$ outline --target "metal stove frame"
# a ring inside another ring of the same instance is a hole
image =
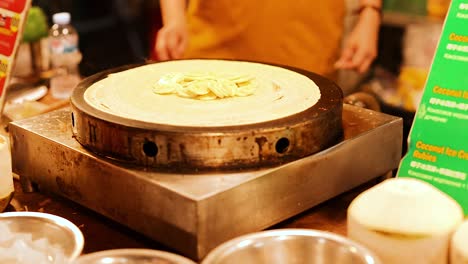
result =
[[[85,149],[72,137],[70,109],[60,110],[29,119],[13,122],[9,126],[12,143],[13,171],[20,175],[25,189],[33,182],[42,190],[60,195],[78,203],[166,245],[193,259],[201,259],[212,249],[223,242],[240,235],[265,229],[357,186],[397,168],[401,158],[402,136],[402,119],[350,105],[343,105],[344,139],[332,147],[313,155],[277,167],[260,170],[201,174],[172,174],[134,167],[109,159],[97,156]]]

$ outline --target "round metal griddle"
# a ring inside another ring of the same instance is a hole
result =
[[[244,125],[215,127],[178,126],[151,123],[125,118],[98,110],[87,103],[84,98],[85,90],[96,82],[105,78],[110,74],[137,67],[133,65],[109,70],[96,74],[82,81],[75,90],[71,98],[73,134],[78,142],[91,151],[103,156],[126,163],[164,171],[185,172],[192,172],[212,170],[228,170],[251,169],[275,166],[305,157],[331,146],[342,138],[342,109],[343,97],[341,89],[331,81],[317,74],[289,67],[283,67],[306,76],[315,82],[320,89],[321,97],[315,105],[303,111],[287,117],[265,122]]]

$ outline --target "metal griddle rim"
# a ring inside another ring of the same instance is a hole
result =
[[[276,130],[279,126],[288,127],[308,120],[312,120],[320,114],[336,107],[341,107],[343,95],[342,90],[332,81],[315,73],[292,67],[276,64],[265,64],[284,68],[293,71],[308,77],[317,84],[321,93],[321,97],[315,105],[301,112],[282,118],[269,121],[252,124],[227,126],[214,126],[210,127],[188,126],[178,126],[152,123],[118,116],[98,110],[87,103],[84,98],[84,93],[92,84],[105,78],[111,74],[131,69],[136,67],[165,62],[149,62],[140,64],[127,65],[97,73],[81,81],[75,89],[70,99],[72,105],[82,112],[101,120],[131,128],[142,129],[156,131],[166,131],[174,133],[183,133],[190,131],[200,133],[235,133],[239,131],[254,130],[267,130],[271,129]],[[252,61],[244,61],[246,62],[259,63]]]

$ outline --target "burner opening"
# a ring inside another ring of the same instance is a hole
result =
[[[72,111],[71,115],[72,127],[75,127],[75,124],[74,115]]]
[[[285,138],[280,138],[277,142],[275,148],[277,153],[282,154],[286,152],[289,149],[290,143],[289,139]]]
[[[153,142],[152,141],[148,141],[143,144],[143,152],[144,152],[146,156],[151,157],[155,157],[158,153],[158,149],[157,145]]]

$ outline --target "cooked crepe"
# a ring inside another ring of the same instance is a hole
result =
[[[153,123],[180,126],[219,126],[242,125],[264,122],[286,117],[304,111],[317,103],[320,97],[320,91],[317,85],[309,78],[296,72],[284,68],[257,63],[235,61],[213,60],[180,60],[151,64],[112,74],[90,86],[85,92],[84,97],[87,103],[97,109],[118,116],[130,119]],[[181,97],[176,94],[158,94],[154,92],[153,88],[160,78],[168,74],[178,72],[182,73],[191,72],[220,72],[243,76],[252,76],[257,83],[254,93],[249,96],[221,98],[213,100],[202,100]]]

